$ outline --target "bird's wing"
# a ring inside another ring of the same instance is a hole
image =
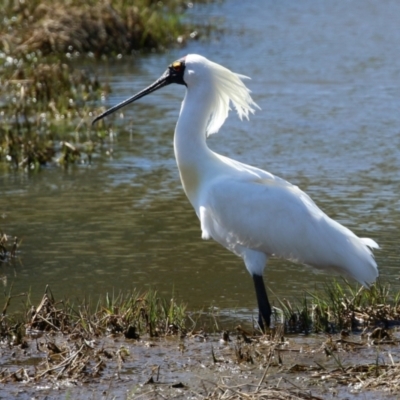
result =
[[[202,225],[211,237],[220,242],[227,241],[226,245],[232,246],[236,244],[253,249],[258,249],[270,254],[290,258],[294,256],[293,250],[301,241],[300,231],[304,234],[304,229],[314,221],[322,218],[323,214],[307,195],[296,187],[280,180],[258,178],[254,177],[250,180],[232,178],[223,176],[214,180],[208,187],[203,196],[201,217]]]
[[[341,273],[352,276],[362,283],[375,280],[377,273],[376,264],[365,242],[348,229],[330,218],[318,208],[308,195],[295,186],[283,180],[264,177],[239,178],[235,176],[224,175],[214,179],[203,192],[200,204],[200,218],[204,236],[211,237],[232,251],[239,253],[238,248],[247,248],[322,268],[336,269]],[[368,264],[370,272],[366,278],[363,273],[364,264]]]

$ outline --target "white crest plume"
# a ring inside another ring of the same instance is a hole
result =
[[[206,131],[208,136],[212,134],[217,133],[220,128],[228,116],[231,101],[240,119],[249,119],[249,112],[254,113],[256,108],[261,109],[253,100],[250,95],[251,92],[242,81],[244,79],[250,79],[249,77],[235,73],[224,67],[208,60],[213,82],[213,88],[215,91],[211,105],[211,114],[208,122]]]

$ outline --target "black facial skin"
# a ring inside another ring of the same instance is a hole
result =
[[[173,83],[180,84],[187,86],[183,79],[185,68],[185,57],[172,63],[160,78],[156,80],[153,84],[133,96],[109,109],[95,118],[92,122],[92,126],[98,121],[125,106],[163,87]]]
[[[172,83],[181,84],[186,86],[186,84],[183,79],[185,68],[185,58],[183,58],[177,61],[176,61],[169,66],[167,71],[165,72],[169,71],[170,83]]]

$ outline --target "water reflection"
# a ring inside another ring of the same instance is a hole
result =
[[[398,132],[400,117],[398,106],[400,59],[396,53],[400,39],[395,16],[400,14],[400,4],[392,1],[355,1],[343,3],[287,2],[236,2],[227,0],[222,4],[203,5],[193,11],[201,18],[215,17],[224,20],[225,33],[209,42],[194,42],[184,51],[201,53],[253,78],[249,83],[255,99],[262,108],[248,123],[241,123],[232,115],[219,134],[212,137],[209,144],[215,150],[233,158],[262,167],[298,185],[310,194],[322,209],[361,236],[371,237],[383,247],[376,254],[382,277],[398,285],[400,207],[400,164]],[[23,236],[21,260],[13,265],[0,265],[1,271],[13,284],[15,293],[31,289],[33,301],[40,297],[46,284],[50,284],[54,292],[70,297],[96,296],[107,291],[154,286],[167,296],[174,292],[192,308],[214,305],[224,309],[254,310],[255,302],[252,283],[241,261],[213,242],[205,242],[200,239],[199,223],[181,189],[172,150],[172,136],[184,89],[176,86],[166,88],[125,110],[124,126],[130,131],[129,135],[119,134],[116,127],[114,141],[109,144],[113,155],[111,159],[103,155],[96,158],[92,166],[75,166],[66,171],[51,166],[35,175],[9,172],[0,176],[1,229]],[[174,50],[169,54],[148,56],[132,65],[131,60],[110,66],[95,66],[102,74],[109,76],[114,90],[106,105],[113,105],[153,82],[171,61],[180,57],[183,51]],[[314,275],[309,269],[286,262],[273,260],[266,274],[267,285],[279,296],[296,297],[331,278],[323,274]]]

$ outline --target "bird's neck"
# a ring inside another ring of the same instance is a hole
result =
[[[174,149],[182,183],[185,192],[194,207],[196,208],[196,201],[204,175],[206,168],[215,157],[214,153],[206,146],[206,128],[211,112],[210,104],[212,103],[209,99],[211,94],[201,87],[194,89],[188,89],[182,104],[180,115],[176,126],[174,138]]]

